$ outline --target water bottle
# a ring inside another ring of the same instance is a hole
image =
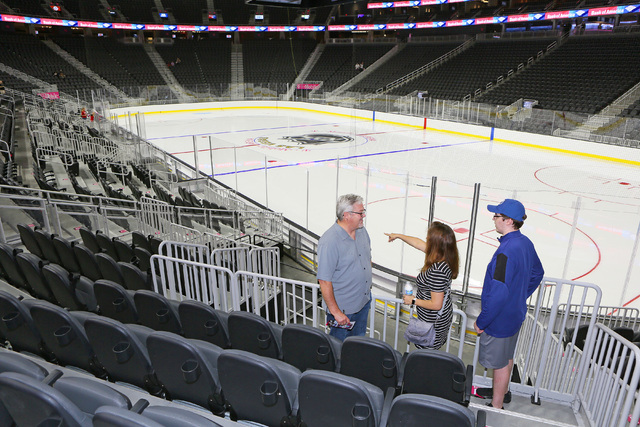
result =
[[[405,295],[413,295],[413,286],[410,282],[406,282],[404,286],[404,291]]]

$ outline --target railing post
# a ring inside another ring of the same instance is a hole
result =
[[[437,176],[432,176],[431,185],[430,203],[429,207],[428,220],[428,225],[429,227],[432,223],[434,218],[435,210],[435,203],[437,191]]]
[[[465,261],[465,265],[463,283],[463,287],[462,304],[464,304],[464,299],[468,292],[469,283],[473,250],[475,231],[477,222],[478,208],[480,196],[480,190],[481,184],[477,182],[474,186],[474,193],[472,205],[468,243]]]
[[[578,221],[581,204],[581,197],[578,197],[575,204],[574,209],[575,209],[574,214],[567,250],[563,271],[562,278],[566,279],[573,243],[575,237],[575,233],[577,226],[577,221]]]
[[[195,178],[198,178],[200,174],[199,173],[199,166],[198,151],[197,136],[193,134],[192,138],[194,151],[194,158],[195,174]]]

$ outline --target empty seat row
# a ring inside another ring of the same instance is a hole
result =
[[[18,224],[17,228],[20,234],[21,241],[28,251],[47,261],[61,265],[72,273],[81,273],[95,281],[102,277],[98,268],[94,268],[96,263],[89,259],[91,254],[106,254],[115,262],[134,263],[144,272],[148,272],[150,265],[150,257],[157,252],[161,240],[154,237],[146,237],[137,231],[132,233],[133,244],[127,243],[118,238],[110,238],[99,230],[95,233],[83,227],[79,229],[83,245],[77,243],[55,235],[50,234],[41,229],[23,224]]]
[[[0,334],[17,350],[27,351],[60,363],[74,365],[100,376],[106,375],[102,366],[107,367],[108,362],[95,363],[96,346],[111,350],[117,343],[109,344],[106,330],[95,333],[96,341],[89,346],[90,336],[81,347],[72,347],[62,335],[70,334],[71,339],[83,336],[82,325],[98,323],[110,325],[111,329],[117,329],[113,325],[126,323],[139,334],[155,331],[184,335],[186,339],[193,339],[222,348],[230,348],[249,352],[275,361],[279,359],[302,372],[311,369],[333,371],[363,380],[384,390],[391,388],[408,392],[437,395],[461,404],[468,404],[471,390],[472,371],[470,366],[465,367],[460,359],[448,353],[434,352],[421,356],[416,351],[404,356],[382,341],[366,337],[351,337],[342,344],[316,328],[293,324],[280,327],[255,314],[246,312],[225,313],[195,301],[176,302],[167,300],[151,291],[138,291],[131,297],[124,293],[108,294],[104,304],[114,319],[82,311],[68,312],[46,301],[20,300],[5,292],[0,292]],[[424,382],[423,377],[434,378],[436,374],[441,376],[438,382]],[[147,389],[154,383],[147,379],[144,383]],[[429,361],[420,363],[420,357]]]
[[[241,350],[231,349],[226,350],[205,341],[184,338],[170,332],[156,331],[137,325],[126,325],[116,321],[89,313],[75,312],[69,313],[43,301],[25,302],[36,323],[46,323],[42,337],[58,364],[70,365],[84,369],[99,377],[136,385],[152,394],[174,400],[184,400],[204,407],[221,416],[227,414],[234,420],[249,420],[268,425],[298,425],[298,420],[310,425],[339,425],[356,420],[367,426],[390,425],[426,425],[422,424],[381,424],[385,392],[375,385],[358,378],[330,371],[307,370],[303,373],[292,365]],[[444,353],[428,350],[420,350],[409,354],[406,360],[406,368],[415,384],[432,383],[432,387],[442,387],[442,363],[438,357]],[[445,409],[467,420],[466,425],[474,425],[475,418],[471,411],[443,397],[414,397],[419,401],[437,403],[435,411]],[[401,387],[402,395],[409,396],[421,393],[408,383]],[[386,390],[389,402],[398,393],[392,388]]]
[[[280,371],[275,375],[270,375],[274,372],[255,358],[241,359],[243,355],[229,352],[220,356],[222,364],[233,370],[248,368],[238,391],[251,390],[264,379],[277,381],[263,381],[259,392],[236,400],[235,390],[229,391],[237,405],[227,402],[226,407],[231,418],[239,414],[247,416],[239,418],[271,425],[315,426],[340,425],[404,427],[439,425],[484,426],[486,418],[484,411],[478,411],[478,418],[469,410],[436,397],[410,394],[384,399],[382,392],[356,380],[330,373],[311,371],[301,374],[294,372],[287,379]],[[161,405],[155,399],[149,398],[157,405],[149,406],[148,399],[139,399],[133,406],[127,395],[103,382],[80,375],[72,376],[55,369],[50,372],[40,364],[24,356],[4,351],[0,355],[0,422],[4,425],[48,425],[53,422],[71,426],[127,426],[170,427],[186,425],[197,427],[220,425],[199,414],[197,410]],[[275,396],[265,384],[283,386]],[[296,381],[296,391],[285,387],[290,385],[288,380]],[[288,393],[295,394],[293,404]],[[288,414],[281,419],[277,418],[283,413]]]
[[[105,253],[95,254],[82,244],[71,245],[64,239],[55,236],[53,240],[61,255],[59,264],[40,257],[32,253],[23,252],[6,244],[0,244],[0,277],[11,285],[28,293],[35,297],[42,298],[52,302],[62,304],[51,282],[47,276],[47,272],[55,271],[57,276],[65,278],[68,282],[65,293],[78,294],[81,290],[85,296],[76,295],[82,304],[62,305],[70,309],[88,309],[93,310],[90,300],[94,298],[87,293],[96,280],[105,279],[113,281],[131,290],[146,289],[154,289],[150,270],[150,255],[145,253],[145,261],[136,259],[131,262],[117,262]]]
[[[219,425],[187,409],[162,406],[149,406],[148,400],[140,399],[133,407],[129,397],[103,382],[88,377],[64,375],[58,368],[49,372],[41,364],[19,354],[3,351],[0,355],[0,424],[7,426],[49,425],[54,422],[58,425],[79,426],[117,426],[119,420],[126,419],[128,425],[177,427],[186,423],[191,426],[214,426]]]

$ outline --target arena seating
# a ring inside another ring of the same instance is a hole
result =
[[[6,346],[113,381],[129,383],[168,400],[183,400],[219,416],[271,424],[304,422],[308,425],[423,425],[426,418],[435,425],[484,425],[484,413],[467,410],[471,373],[457,357],[430,358],[421,350],[403,356],[377,339],[347,340],[344,346],[331,340],[321,330],[293,324],[283,327],[259,317],[251,329],[234,321],[258,316],[222,312],[204,303],[168,300],[153,291],[151,255],[158,252],[159,238],[134,232],[124,240],[111,239],[113,232],[100,235],[86,215],[88,207],[66,208],[65,238],[39,228],[45,224],[41,211],[29,211],[34,202],[20,198],[29,191],[13,188],[15,203],[24,207],[22,224],[2,219],[23,238],[12,246],[0,243],[0,278],[14,286],[25,300],[0,292],[0,336]],[[543,108],[596,113],[638,80],[637,35],[572,38],[536,63],[482,96],[479,101],[504,105],[524,96],[538,100]],[[33,137],[34,177],[49,198],[68,201],[90,200],[122,207],[145,196],[164,201],[181,210],[181,223],[223,234],[236,227],[244,233],[249,226],[238,211],[221,206],[184,187],[164,184],[147,166],[61,151],[46,158],[36,158],[35,148],[53,148],[41,134]],[[64,417],[93,421],[97,425],[126,425],[171,419],[173,424],[206,425],[193,411],[176,410],[124,400],[113,405],[87,398],[79,399],[78,386],[89,396],[118,396],[104,389],[105,381],[87,377],[87,383],[54,378],[42,382],[50,369],[31,365],[32,359],[0,349],[0,403],[0,425],[13,418],[36,424],[43,400],[58,402],[52,410]],[[420,89],[437,98],[460,99],[548,47],[549,39],[482,42],[419,79],[393,92],[406,95]],[[154,46],[167,63],[181,58],[181,64],[169,68],[181,85],[191,91],[227,96],[231,77],[231,41],[206,35],[200,40],[175,40],[174,44]],[[117,87],[166,84],[139,44],[127,46],[110,39],[53,37],[58,44]],[[32,36],[1,33],[0,61],[58,86],[64,92],[76,95],[75,89],[99,89],[99,85],[76,70]],[[262,40],[242,40],[246,83],[291,83],[317,43],[312,39]],[[395,44],[330,44],[306,80],[321,80],[327,93],[355,76],[354,63],[363,62],[368,67]],[[401,52],[351,89],[368,94],[448,51],[457,44],[409,42]],[[171,9],[180,23],[200,23],[204,0],[187,13],[178,0],[112,2],[129,22],[154,22],[158,2]],[[231,0],[215,0],[225,24],[246,23],[257,9]],[[64,6],[78,16],[102,21],[98,2],[68,0]],[[38,410],[32,414],[6,410],[19,383],[20,395]],[[48,117],[54,137],[63,138],[65,126],[75,127],[73,119]],[[5,157],[0,184],[20,185],[19,176],[11,172],[11,159]],[[410,15],[385,11],[373,17],[377,23],[406,22]],[[459,19],[461,13],[446,7],[428,12],[431,19]],[[0,140],[13,127],[0,96]],[[8,0],[7,4],[49,15],[45,4]],[[7,86],[29,91],[35,86],[0,71]],[[75,169],[90,169],[101,189],[86,186]],[[547,3],[515,4],[512,13],[541,10]],[[21,367],[35,373],[35,380],[1,374]],[[414,377],[439,377],[433,390],[410,381]],[[271,25],[289,23],[281,10],[266,13]],[[371,23],[371,17],[339,16],[335,23]],[[316,10],[317,23],[323,26],[332,8]],[[617,333],[638,341],[638,331],[620,328]],[[121,218],[108,221],[130,231],[130,223]],[[65,79],[53,78],[45,68],[66,73]],[[622,114],[637,117],[638,101]],[[57,192],[66,178],[71,182],[66,194]],[[69,163],[56,174],[51,164]],[[3,356],[9,354],[7,365],[19,366],[5,369]],[[218,358],[226,373],[219,378]],[[499,6],[486,14],[507,12]],[[103,134],[103,142],[108,146],[111,138]],[[620,357],[616,367],[629,363]],[[20,253],[20,242],[29,252]]]
[[[244,76],[245,81],[257,84],[292,83],[317,45],[313,39],[286,39],[284,40],[251,40],[243,44],[243,54]]]
[[[255,13],[256,7],[252,6],[239,5],[237,1],[233,0],[216,0],[215,4],[217,13],[222,16],[225,23],[248,23],[251,17],[251,15]]]
[[[140,44],[124,44],[109,38],[89,38],[85,39],[87,54],[87,65],[101,76],[116,86],[123,88],[128,86],[165,85],[164,81]]]
[[[508,70],[516,70],[519,64],[526,63],[529,58],[534,57],[554,40],[552,39],[539,39],[523,41],[497,41],[479,42],[420,77],[390,92],[393,94],[404,95],[416,90],[426,92],[434,98],[460,100],[469,94],[473,95],[476,89],[484,89],[487,83],[495,83],[497,78],[501,76],[506,77]],[[486,58],[492,58],[488,62]]]
[[[391,44],[381,44],[358,43],[354,44],[330,44],[326,45],[324,50],[314,67],[308,75],[307,80],[314,81],[324,81],[323,89],[325,92],[335,89],[348,80],[354,77],[358,72],[355,68],[355,64],[363,63],[365,68],[369,66],[390,50],[394,46]]]
[[[575,111],[592,114],[600,110],[621,95],[640,79],[640,54],[631,46],[637,46],[640,40],[638,35],[619,34],[604,36],[586,36],[570,38],[563,44],[542,59],[496,88],[479,97],[478,102],[493,103],[507,105],[521,98],[538,100],[538,107],[563,111]]]
[[[371,74],[353,86],[348,89],[354,91],[365,93],[372,93],[397,79],[406,75],[408,71],[418,69],[452,50],[460,44],[457,42],[452,43],[409,43],[405,45],[401,51],[383,64]]]
[[[134,1],[114,1],[109,3],[114,7],[120,11],[122,16],[125,17],[128,22],[138,22],[151,23],[155,22],[152,13],[155,8],[157,11],[156,4],[153,0],[138,0]]]
[[[3,33],[2,38],[2,48],[0,52],[0,62],[10,66],[49,83],[58,86],[59,90],[76,95],[76,88],[80,87],[88,89],[101,87],[98,84],[74,68],[34,36]],[[59,76],[61,71],[64,77]]]
[[[203,25],[203,10],[207,10],[207,0],[191,0],[187,1],[181,0],[162,0],[163,9],[171,12],[177,23],[194,24],[199,25]]]
[[[311,426],[338,420],[369,419],[366,426],[378,426],[390,408],[390,403],[402,388],[402,383],[391,381],[384,391],[375,385],[334,370],[308,370],[303,374],[292,365],[243,350],[222,348],[205,341],[184,338],[169,332],[156,332],[144,326],[133,324],[126,325],[100,315],[79,311],[68,312],[46,302],[26,299],[22,301],[0,290],[0,315],[4,319],[0,326],[0,333],[14,348],[43,356],[52,348],[58,363],[80,368],[97,376],[138,386],[152,395],[186,401],[220,415],[228,410],[232,419],[247,420],[273,425],[284,417],[294,420],[299,418]],[[0,350],[0,372],[20,372],[19,367],[33,363],[13,353]],[[21,334],[8,320],[7,313],[22,313]],[[447,411],[464,414],[473,422],[475,418],[472,412],[463,410],[461,405],[446,404]],[[417,377],[417,370],[398,364],[398,378],[402,378],[405,372]],[[447,394],[446,387],[439,391],[440,381],[430,381],[434,392]],[[408,354],[418,361],[429,349]],[[446,377],[448,371],[440,365],[430,367]],[[47,371],[31,371],[40,381]],[[434,352],[436,356],[447,356],[454,363],[456,358],[446,353]],[[360,337],[346,340],[373,342],[371,338]],[[423,395],[422,391],[412,390],[407,396]],[[88,388],[102,388],[98,379]],[[325,411],[329,402],[333,411]],[[403,391],[409,392],[409,386],[405,384]],[[383,404],[385,393],[389,403]],[[87,377],[79,382],[92,381]],[[322,400],[322,405],[311,403]],[[270,390],[278,390],[276,396]]]
[[[174,74],[176,78],[186,89],[196,92],[206,92],[212,89],[214,94],[221,94],[231,79],[231,69],[230,65],[231,51],[231,44],[228,40],[205,39],[195,39],[191,40],[175,40],[172,45],[157,45],[155,48],[167,64],[174,62],[180,57],[180,63],[170,67],[170,71]]]
[[[105,16],[100,12],[104,9],[104,5],[98,0],[64,0],[64,8],[78,19],[93,21],[106,21]]]

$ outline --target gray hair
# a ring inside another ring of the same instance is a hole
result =
[[[338,220],[342,220],[344,212],[350,211],[356,203],[363,203],[363,199],[361,196],[353,194],[347,194],[339,197],[336,206],[336,215]]]

